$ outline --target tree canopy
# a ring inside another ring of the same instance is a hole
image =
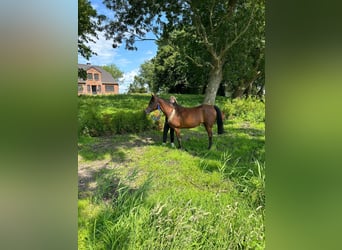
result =
[[[112,75],[115,80],[117,80],[122,77],[123,77],[123,72],[114,64],[109,65],[101,66],[101,67]]]
[[[107,18],[103,15],[98,15],[96,10],[93,8],[88,0],[78,0],[78,53],[83,57],[88,60],[92,55],[96,54],[96,52],[92,51],[89,45],[85,44],[90,41],[95,43],[94,38],[98,38],[97,32],[102,30],[103,28],[100,24]]]
[[[97,37],[97,31],[105,30],[105,37],[112,40],[114,48],[124,43],[127,49],[136,50],[135,41],[149,39],[146,35],[150,32],[154,33],[158,39],[158,52],[156,57],[150,62],[148,74],[142,70],[135,80],[134,84],[141,87],[147,84],[149,89],[154,91],[162,89],[170,92],[205,93],[203,103],[214,104],[217,93],[226,95],[228,91],[232,97],[258,93],[262,93],[264,89],[265,12],[265,0],[203,0],[199,1],[183,0],[162,0],[157,2],[146,0],[103,0],[107,8],[113,11],[113,17],[98,15],[87,0],[79,0],[78,52],[87,60],[95,53],[86,43]]]
[[[202,72],[207,72],[207,82],[203,83],[205,91],[204,103],[214,104],[217,93],[220,85],[228,74],[224,74],[227,64],[231,63],[233,48],[242,44],[252,44],[262,53],[264,44],[260,41],[264,40],[264,30],[265,0],[229,0],[206,0],[196,1],[164,0],[156,2],[145,0],[138,1],[132,0],[104,0],[105,5],[115,13],[114,17],[105,25],[106,37],[113,40],[113,48],[124,42],[127,49],[136,49],[135,45],[135,41],[141,39],[145,39],[148,32],[153,32],[160,40],[168,41],[175,30],[184,31],[193,43],[192,47],[198,50],[197,57],[194,49],[189,53],[179,54],[199,67],[208,68]],[[255,60],[263,61],[256,56]],[[184,81],[184,79],[177,79],[177,81]],[[250,54],[250,51],[246,51],[245,54]]]
[[[89,45],[86,44],[90,41],[95,43],[94,38],[98,38],[97,32],[103,30],[101,23],[107,18],[103,15],[98,15],[95,9],[93,8],[88,0],[78,0],[78,53],[83,57],[88,60],[92,55],[96,55],[96,52],[92,51]],[[78,71],[78,77],[86,80],[86,70],[79,68]]]
[[[149,61],[145,61],[140,67],[138,75],[134,77],[134,81],[130,85],[128,91],[128,93],[145,93],[149,90],[154,91],[155,80],[155,76],[154,72],[155,66],[153,60],[147,60]]]

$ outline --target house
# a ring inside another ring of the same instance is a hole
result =
[[[115,94],[119,94],[119,86],[118,82],[114,80],[113,76],[102,68],[98,66],[93,65],[89,64],[78,64],[78,69],[84,69],[87,73],[87,79],[85,80],[78,77],[78,95],[98,95]]]

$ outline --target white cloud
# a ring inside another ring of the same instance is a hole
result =
[[[103,32],[97,34],[99,39],[94,38],[92,39],[96,42],[95,43],[91,42],[87,43],[88,47],[89,45],[92,51],[97,53],[97,55],[93,55],[90,59],[91,64],[100,66],[112,64],[113,60],[117,55],[117,51],[112,47],[112,43],[110,40],[106,40]],[[82,61],[82,57],[79,56],[79,61],[81,62],[85,62],[86,60],[85,61],[84,57]]]
[[[139,68],[137,68],[129,72],[125,73],[124,73],[123,77],[119,79],[120,83],[119,90],[120,93],[126,93],[128,90],[129,85],[134,82],[134,77],[139,74]]]

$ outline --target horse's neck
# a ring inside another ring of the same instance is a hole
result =
[[[165,100],[161,99],[159,99],[159,101],[160,107],[162,111],[166,116],[168,119],[173,113],[174,115],[175,109],[172,104],[167,103]]]

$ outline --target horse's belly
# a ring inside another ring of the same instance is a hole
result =
[[[185,123],[186,122],[176,124],[176,127],[179,128],[193,128],[198,126],[203,122],[195,121],[197,122]]]

